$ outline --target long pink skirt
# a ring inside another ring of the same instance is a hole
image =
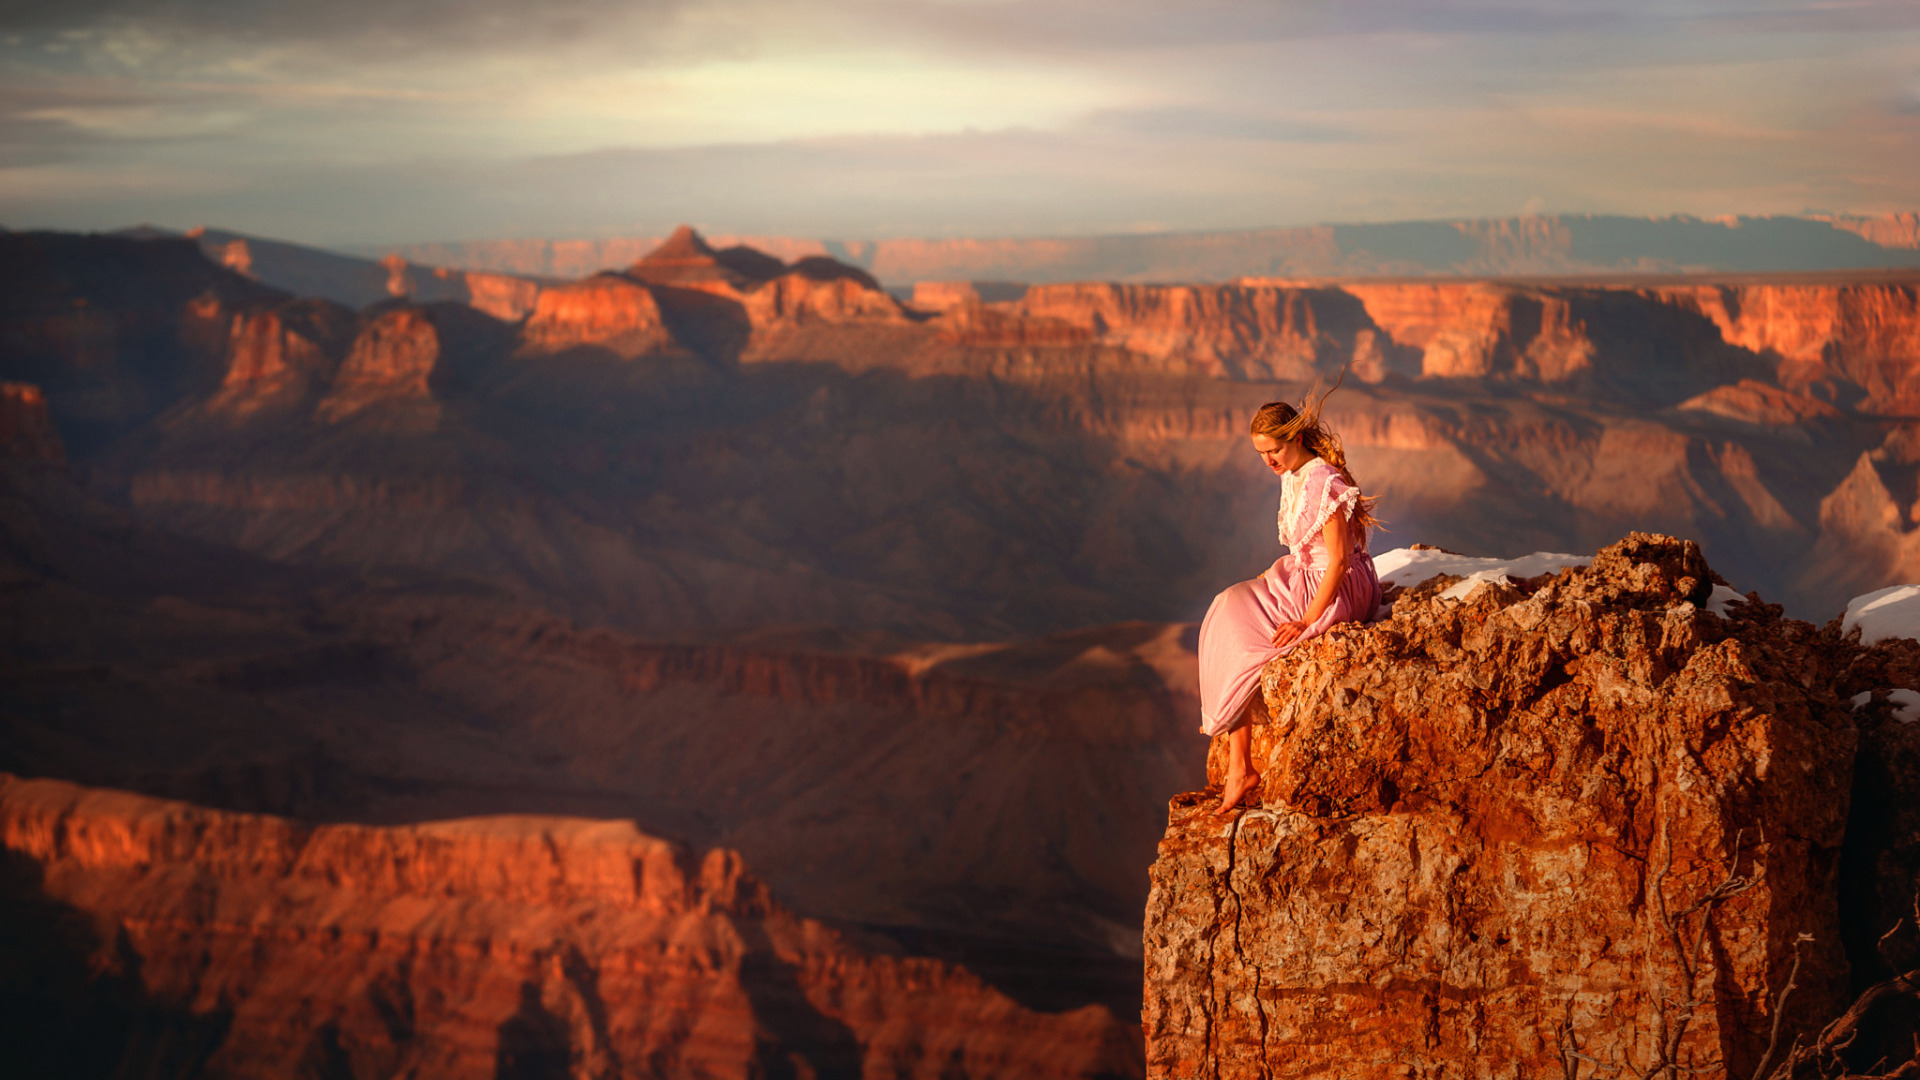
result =
[[[1216,596],[1202,624],[1198,645],[1203,734],[1213,737],[1233,729],[1245,716],[1249,700],[1259,687],[1261,671],[1268,662],[1339,623],[1372,618],[1380,602],[1380,588],[1372,559],[1366,554],[1351,555],[1339,590],[1324,614],[1287,648],[1275,649],[1269,642],[1280,623],[1299,619],[1311,603],[1323,577],[1323,568],[1309,567],[1291,554],[1280,557],[1261,577],[1233,585]]]

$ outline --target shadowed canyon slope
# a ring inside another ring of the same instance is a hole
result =
[[[1199,784],[1190,627],[1214,592],[1272,559],[1273,483],[1243,446],[1250,410],[1351,369],[1328,408],[1398,544],[1422,541],[1475,552],[1590,551],[1637,527],[1696,537],[1729,580],[1824,620],[1851,594],[1914,575],[1920,313],[1911,276],[1662,282],[1071,283],[982,292],[934,311],[899,302],[846,262],[714,246],[685,230],[624,271],[536,287],[512,320],[462,302],[389,299],[360,308],[283,294],[208,260],[191,241],[0,235],[5,436],[4,569],[10,612],[0,768],[297,819],[389,825],[502,812],[623,818],[688,845],[739,850],[784,905],[964,965],[1033,1009],[1100,1003],[1126,1019],[1138,997],[1138,920],[1166,794]]]

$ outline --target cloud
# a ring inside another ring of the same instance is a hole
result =
[[[140,220],[221,224],[318,241],[653,231],[690,219],[726,231],[863,236],[1092,232],[1154,222],[1178,229],[1505,213],[1529,201],[1545,210],[1721,214],[1920,204],[1912,137],[1913,71],[1920,70],[1920,6],[1907,1],[1812,2],[1696,0],[1383,0],[1339,3],[1310,0],[752,0],[361,0],[292,4],[279,0],[0,0],[0,166],[40,169],[4,196],[8,220],[105,226]]]
[[[545,0],[537,5],[496,0],[332,0],[326,3],[285,3],[278,0],[7,0],[0,4],[0,32],[28,36],[39,45],[79,31],[103,42],[117,36],[144,36],[150,40],[214,40],[229,47],[348,46],[385,56],[457,51],[479,45],[510,47],[516,51],[537,50],[601,37],[611,29],[626,35],[649,26],[670,31],[691,6],[689,0]]]
[[[1367,136],[1353,128],[1252,109],[1233,109],[1194,105],[1169,105],[1149,108],[1102,110],[1084,116],[1080,122],[1087,130],[1175,139],[1223,139],[1305,143],[1330,143],[1359,141]]]

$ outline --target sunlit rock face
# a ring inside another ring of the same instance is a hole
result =
[[[1570,1052],[1649,1069],[1656,1031],[1679,1032],[1672,1060],[1687,1068],[1719,1062],[1737,1076],[1758,1068],[1778,1019],[1782,1046],[1832,1020],[1885,963],[1870,940],[1909,915],[1918,842],[1899,765],[1914,754],[1887,689],[1916,682],[1911,640],[1863,649],[1835,632],[1781,617],[1776,606],[1712,598],[1717,580],[1692,543],[1638,533],[1602,551],[1590,567],[1446,597],[1442,578],[1394,599],[1390,619],[1336,632],[1267,667],[1252,746],[1262,806],[1222,824],[1203,793],[1174,799],[1145,919],[1148,1075],[1378,1076],[1558,1072]],[[1692,940],[1706,922],[1698,961],[1674,939]],[[1224,748],[1216,746],[1210,772],[1223,775]],[[1703,1001],[1680,1026],[1680,1002]],[[1688,915],[1719,886],[1725,895]]]
[[[227,321],[226,342],[213,345],[226,366],[219,389],[204,405],[205,412],[243,420],[261,412],[281,412],[312,404],[312,397],[332,384],[355,330],[353,316],[343,309],[321,302],[245,306],[237,310],[202,302],[193,313],[207,332],[217,336],[219,320]]]
[[[164,1071],[183,1052],[211,1075],[349,1075],[678,1077],[689,1076],[1109,1077],[1139,1075],[1133,1034],[1097,1006],[1053,1016],[1029,1012],[968,974],[931,960],[872,954],[777,905],[731,851],[693,855],[620,822],[548,817],[493,817],[397,827],[314,826],[0,774],[0,903],[15,926],[60,911],[52,940],[5,939],[1,981],[16,1017],[25,1009],[41,1020],[34,1028],[10,1022],[9,1061],[46,1076],[104,1063],[130,1075]]]
[[[548,352],[583,346],[603,348],[626,359],[669,347],[675,342],[665,325],[651,289],[618,275],[601,275],[583,281],[543,289],[520,335],[524,349]]]

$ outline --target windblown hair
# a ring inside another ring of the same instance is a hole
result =
[[[1288,402],[1268,402],[1257,411],[1250,424],[1249,435],[1265,435],[1279,442],[1285,442],[1298,437],[1308,451],[1334,467],[1348,484],[1356,488],[1360,486],[1349,469],[1341,439],[1323,422],[1321,408],[1331,389],[1316,400],[1310,392],[1298,408]],[[1372,510],[1375,498],[1362,496],[1357,504],[1352,523],[1365,529],[1380,525]]]

